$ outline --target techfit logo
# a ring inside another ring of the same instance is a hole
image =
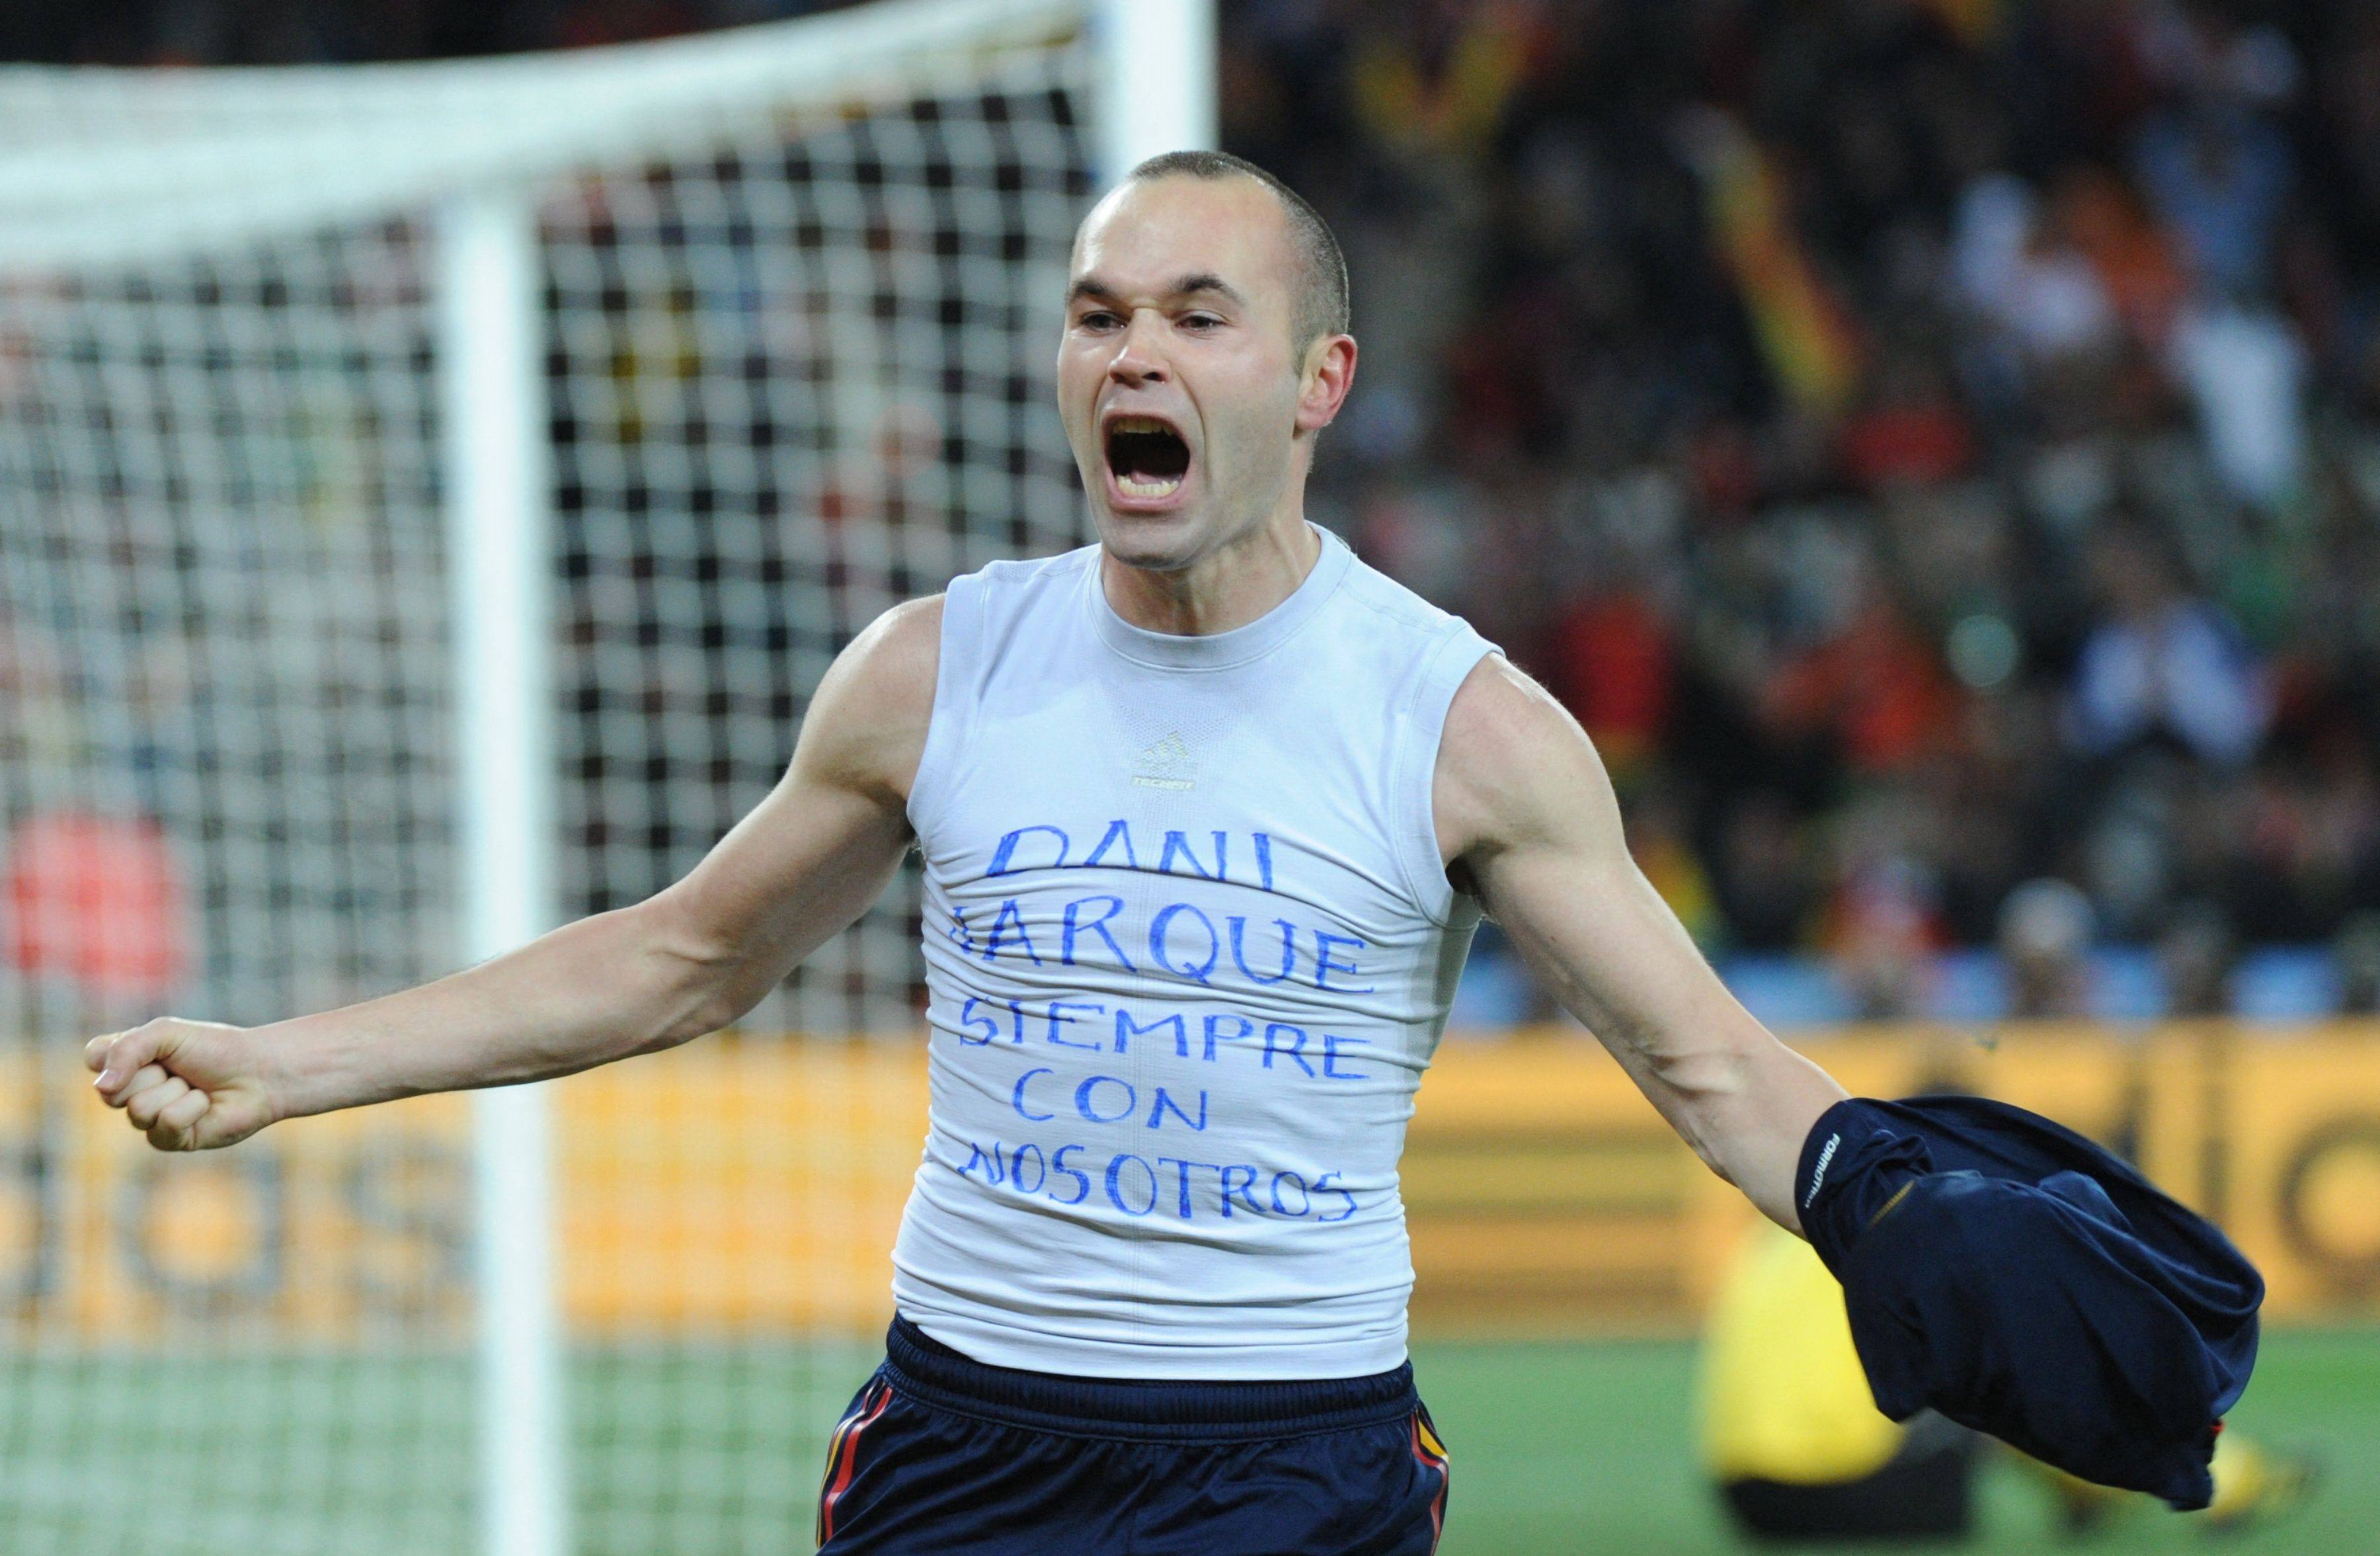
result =
[[[1143,750],[1135,760],[1133,782],[1137,785],[1172,791],[1186,791],[1195,787],[1196,765],[1184,738],[1177,731]]]
[[[1814,1201],[1822,1185],[1828,1168],[1840,1144],[1840,1133],[1831,1135],[1822,1149],[1815,1165],[1809,1188],[1802,1203],[1804,1210],[1808,1209]]]

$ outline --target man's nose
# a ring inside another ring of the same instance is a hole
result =
[[[1159,344],[1160,322],[1151,311],[1136,310],[1131,317],[1108,370],[1110,378],[1121,386],[1134,387],[1166,382],[1171,373]]]

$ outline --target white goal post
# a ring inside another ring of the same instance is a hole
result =
[[[847,1338],[854,1325],[768,1237],[844,1237],[866,1117],[840,1092],[844,1138],[787,1163],[766,1124],[663,1109],[799,1083],[758,1039],[712,1063],[751,1070],[584,1091],[557,1117],[548,1086],[478,1094],[464,1115],[422,1104],[282,1127],[218,1160],[152,1161],[75,1091],[70,1039],[158,1011],[254,1022],[397,987],[504,951],[565,918],[638,899],[678,874],[768,786],[824,663],[877,610],[991,558],[1076,544],[1084,519],[1048,391],[1068,233],[1099,185],[1147,154],[1216,141],[1214,0],[887,0],[820,17],[647,45],[424,66],[151,72],[0,67],[0,1080],[31,1100],[0,1107],[0,1149],[21,1168],[0,1190],[0,1551],[697,1552],[787,1549],[808,1524],[800,1450],[856,1377],[812,1355],[804,1324]],[[752,1031],[896,1035],[915,1026],[913,882],[757,1012]],[[635,1240],[677,1221],[638,1197],[721,1182],[821,1185],[806,1204],[737,1203],[733,1229],[694,1226],[675,1252]]]

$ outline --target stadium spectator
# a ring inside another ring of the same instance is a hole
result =
[[[2009,1014],[2019,1019],[2075,1019],[2088,1015],[2090,992],[2088,955],[2094,935],[2091,905],[2081,891],[2062,880],[2040,879],[2022,884],[2007,897],[2000,913],[1998,945],[2009,973]]]
[[[1727,815],[1716,891],[1735,946],[1751,952],[1788,951],[1805,942],[1815,906],[1808,864],[1810,850],[1801,824],[1785,797],[1767,790],[1752,793]]]
[[[2116,347],[2121,320],[2099,271],[2022,182],[2006,174],[1988,176],[1969,190],[1962,205],[1959,235],[1959,271],[1966,299],[1987,322],[2004,332],[2034,362],[2051,369],[2105,356]]]
[[[2271,510],[2295,496],[2306,463],[2302,400],[2306,354],[2288,322],[2269,310],[2218,305],[2187,312],[2170,340],[2174,371],[2192,398],[2211,463],[2229,494]]]
[[[1551,630],[1545,669],[1548,687],[1578,717],[1622,786],[1657,751],[1668,729],[1674,692],[1676,649],[1673,631],[1662,604],[1616,568],[1559,611]]]
[[[2254,753],[2270,716],[2269,694],[2261,670],[2230,622],[2210,603],[2185,593],[2160,545],[2135,529],[2114,529],[2096,539],[2091,557],[2093,578],[2105,608],[2083,645],[2074,682],[2070,728],[2077,745],[2091,757],[2109,758],[2146,740],[2178,741],[2193,757],[2214,768],[2238,768]]]
[[[2165,224],[2179,238],[2192,274],[2202,290],[2231,299],[2260,298],[2268,292],[2277,228],[2293,176],[2289,151],[2280,132],[2264,117],[2219,100],[2168,110],[2153,116],[2143,128],[2137,156],[2140,182]]]
[[[1906,771],[1948,745],[1957,710],[1956,692],[1940,666],[1935,648],[1915,630],[1905,609],[1873,571],[1864,568],[1848,617],[1828,636],[1779,667],[1766,689],[1767,715],[1787,736],[1823,734],[1854,774],[1879,775]]]
[[[2352,918],[2338,936],[2333,947],[2341,970],[2341,1010],[2344,1015],[2370,1016],[2380,1015],[2380,913],[2366,911]]]
[[[1846,811],[1835,830],[1837,880],[1827,905],[1820,942],[1835,959],[1857,1011],[1865,1019],[1904,1020],[1923,1013],[1933,983],[1933,960],[1946,938],[1939,910],[1939,881],[1927,856],[1921,798],[1909,785],[1879,785]]]
[[[2232,983],[2238,959],[2238,948],[2230,926],[2218,906],[2194,900],[2180,908],[2157,943],[2159,967],[2166,983],[2168,1010],[2180,1016],[2224,1015],[2233,1010]]]

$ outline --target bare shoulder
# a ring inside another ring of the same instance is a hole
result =
[[[943,596],[938,594],[904,602],[883,613],[846,646],[823,676],[806,715],[795,760],[797,773],[905,804],[921,758],[931,716],[939,666]]]
[[[1457,691],[1448,711],[1436,762],[1432,809],[1441,855],[1461,881],[1489,857],[1513,846],[1593,837],[1606,822],[1616,833],[1617,813],[1608,776],[1585,732],[1550,693],[1500,654],[1488,654],[1475,666]]]

